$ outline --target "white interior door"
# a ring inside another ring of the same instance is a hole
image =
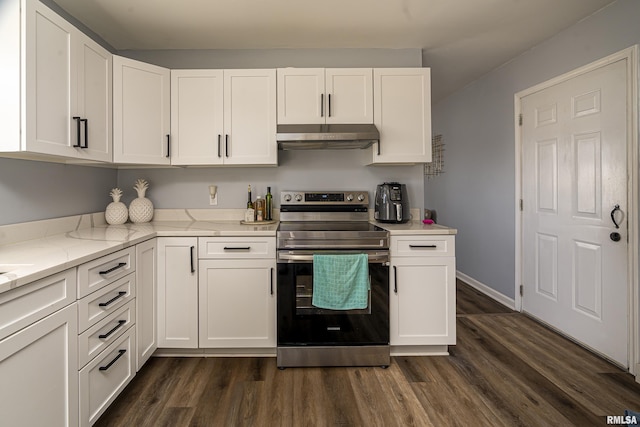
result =
[[[628,367],[627,242],[627,61],[619,60],[521,98],[522,123],[522,183],[523,205],[522,228],[523,310],[621,365]],[[610,213],[617,207],[614,216],[620,227],[616,229]],[[610,235],[619,232],[620,240],[615,242]]]

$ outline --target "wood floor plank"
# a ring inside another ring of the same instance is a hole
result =
[[[191,426],[418,426],[554,426],[562,425],[601,426],[607,424],[604,415],[621,415],[624,409],[640,410],[640,387],[631,375],[552,331],[527,316],[504,307],[465,284],[458,284],[457,346],[450,346],[450,356],[424,357],[394,357],[389,368],[293,368],[278,370],[274,358],[152,358],[95,425],[117,427],[170,425],[174,427]]]

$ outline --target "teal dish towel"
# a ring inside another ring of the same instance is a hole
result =
[[[368,267],[368,254],[353,254],[333,255],[313,254],[313,293],[312,302],[313,306],[324,309],[340,310],[363,309],[368,307],[369,276]]]

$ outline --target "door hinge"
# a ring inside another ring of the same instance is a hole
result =
[[[522,213],[523,209],[523,199],[520,199],[519,202],[520,210]]]
[[[524,288],[522,284],[519,287],[519,292],[521,297],[522,297],[524,292]]]
[[[519,126],[522,126],[523,124],[523,115],[521,114],[519,114],[518,121]]]

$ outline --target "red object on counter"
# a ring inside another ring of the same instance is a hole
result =
[[[423,224],[434,224],[434,221],[431,219],[425,219],[421,222],[423,222]]]

